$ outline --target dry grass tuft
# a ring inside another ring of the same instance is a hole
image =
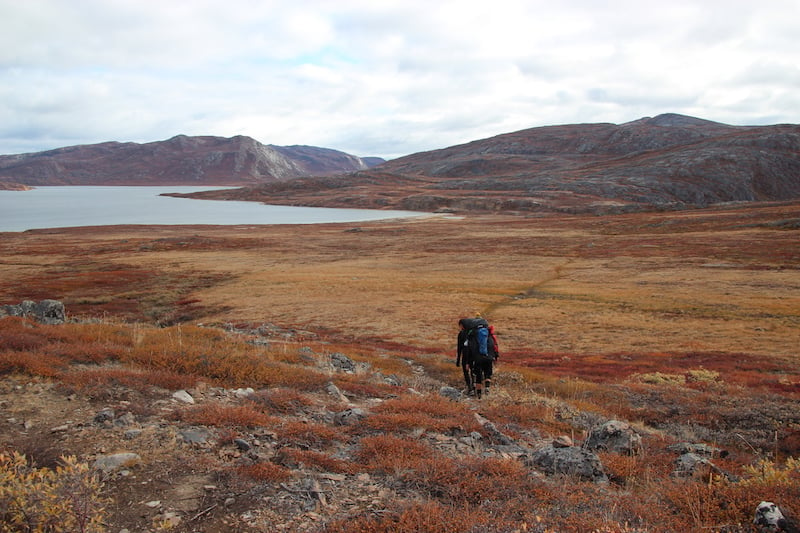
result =
[[[292,478],[293,474],[291,470],[283,466],[270,462],[258,462],[253,464],[240,466],[236,470],[239,475],[259,482],[264,482],[277,483],[286,481]]]
[[[304,409],[314,404],[314,401],[308,396],[295,389],[286,387],[279,387],[277,388],[261,390],[249,396],[248,399],[264,407],[270,412],[274,414],[297,414],[302,413]]]
[[[481,430],[473,415],[465,409],[463,405],[441,397],[430,395],[407,395],[385,401],[374,409],[374,413],[365,419],[364,426],[374,431],[406,431],[420,428],[437,432],[461,431],[467,433]]]
[[[271,416],[264,413],[253,404],[237,405],[224,405],[216,403],[205,403],[200,405],[186,408],[179,413],[179,418],[184,421],[193,424],[213,426],[225,428],[236,427],[246,427],[250,428],[261,427],[273,427],[279,425],[280,419]]]

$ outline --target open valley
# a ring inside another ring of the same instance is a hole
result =
[[[265,226],[117,226],[42,230],[0,234],[0,305],[52,299],[65,303],[67,324],[48,326],[11,317],[0,319],[2,448],[38,456],[40,465],[53,465],[58,455],[74,455],[85,463],[119,450],[138,454],[134,467],[104,474],[105,522],[109,531],[452,531],[431,515],[470,531],[751,531],[754,508],[763,500],[776,502],[789,518],[800,514],[800,436],[800,203],[729,204],[707,209],[606,215],[526,214],[445,215],[360,223]],[[551,472],[531,461],[531,454],[561,435],[585,444],[592,430],[609,420],[625,421],[642,439],[640,449],[620,454],[606,448],[596,450],[609,483]],[[460,369],[454,365],[457,319],[479,313],[497,327],[501,356],[495,371],[495,390],[485,399],[443,397],[441,387],[463,388]],[[675,477],[671,446],[685,442],[714,448],[705,471],[688,478]],[[105,408],[132,415],[133,427],[97,423],[96,414]],[[180,438],[188,427],[209,433],[200,443]],[[358,410],[365,418],[346,423],[334,415]],[[181,403],[172,394],[187,389],[196,403]],[[248,386],[256,392],[248,400],[231,392]],[[336,366],[340,354],[355,367]]]

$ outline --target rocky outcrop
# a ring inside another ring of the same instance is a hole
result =
[[[631,455],[635,455],[639,453],[641,449],[641,437],[637,432],[632,429],[628,423],[617,420],[611,420],[596,428],[591,431],[584,445],[584,448],[595,451],[606,451],[620,454]]]
[[[755,517],[753,522],[759,532],[767,533],[770,532],[782,532],[793,533],[798,531],[797,527],[786,519],[780,509],[775,503],[767,501],[762,501],[757,507],[755,513]]]
[[[31,318],[41,323],[51,325],[64,323],[66,319],[65,309],[63,303],[56,300],[47,299],[37,302],[28,300],[16,305],[4,305],[0,306],[0,318],[7,316],[17,316]]]
[[[331,175],[367,169],[370,165],[358,157],[334,150],[308,146],[282,146],[265,145],[245,135],[228,138],[207,136],[193,137],[179,135],[167,140],[142,144],[112,142],[68,147],[37,153],[0,156],[0,178],[26,185],[242,185],[284,180],[311,175]]]
[[[536,450],[527,461],[528,466],[536,468],[552,475],[565,475],[589,481],[600,483],[607,483],[608,479],[600,460],[597,455],[585,449],[573,446],[566,447],[560,442],[556,444],[552,443]]]

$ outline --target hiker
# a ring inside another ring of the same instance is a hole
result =
[[[465,334],[460,332],[459,337],[459,348],[463,347],[461,354],[461,359],[467,358],[471,374],[470,378],[471,388],[468,388],[468,395],[473,390],[476,397],[480,398],[488,392],[493,372],[493,362],[497,358],[496,345],[496,337],[486,320],[480,317],[470,319],[466,318],[459,320],[459,324]],[[465,381],[468,379],[465,373]]]
[[[490,325],[488,328],[488,332],[487,353],[489,357],[482,360],[483,380],[483,384],[484,394],[488,394],[493,374],[494,363],[499,359],[499,346],[496,335],[494,326]]]
[[[472,377],[471,358],[469,352],[468,339],[467,337],[469,332],[465,321],[468,319],[459,319],[459,332],[457,338],[457,351],[456,366],[461,366],[466,386],[466,391],[467,395],[474,395],[475,391],[474,385]]]

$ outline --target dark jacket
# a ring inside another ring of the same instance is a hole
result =
[[[469,364],[469,355],[468,348],[465,344],[467,339],[468,330],[464,329],[461,329],[458,334],[457,339],[457,354],[456,365],[458,366],[465,365]]]

